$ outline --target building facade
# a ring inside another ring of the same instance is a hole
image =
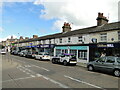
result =
[[[101,53],[106,53],[106,55],[119,55],[120,53],[120,22],[108,23],[107,17],[103,16],[103,13],[98,13],[97,22],[97,26],[90,27],[81,29],[73,30],[71,32],[71,28],[69,23],[64,23],[63,27],[63,32],[50,35],[42,36],[43,37],[38,37],[30,39],[26,39],[19,42],[14,43],[15,45],[13,46],[26,47],[32,47],[37,48],[37,50],[41,51],[45,51],[51,53],[51,55],[57,55],[61,53],[71,53],[75,55],[76,55],[77,59],[78,62],[82,62],[86,63],[95,59],[96,58],[100,57]]]

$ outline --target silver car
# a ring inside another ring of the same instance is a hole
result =
[[[94,61],[88,63],[87,66],[87,67],[89,71],[98,70],[109,72],[112,72],[115,76],[119,77],[120,75],[120,57],[110,56],[104,56],[106,57],[101,57],[98,59]]]

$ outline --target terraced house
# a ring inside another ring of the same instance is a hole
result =
[[[73,30],[71,30],[70,24],[65,22],[62,28],[64,30],[60,33],[52,34],[53,35],[48,35],[40,37],[34,35],[32,39],[24,39],[18,42],[16,42],[14,43],[16,47],[24,47],[28,48],[32,50],[36,50],[48,52],[55,56],[56,55],[60,53],[71,53],[75,55],[76,55],[78,63],[79,62],[81,62],[86,63],[90,61],[95,59],[96,58],[100,57],[101,53],[106,53],[106,55],[120,55],[120,22],[108,23],[108,19],[104,16],[103,17],[103,13],[98,13],[97,21],[97,25],[95,26],[90,27],[81,29]]]

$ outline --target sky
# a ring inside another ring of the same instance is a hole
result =
[[[51,34],[58,33],[62,32],[62,27],[65,21],[71,24],[72,30],[89,27],[96,26],[97,24],[96,17],[97,19],[98,13],[99,12],[104,13],[104,17],[105,16],[109,19],[109,23],[116,22],[118,21],[118,3],[120,0],[3,0],[3,2],[0,2],[0,41],[6,40],[6,39],[11,37],[12,36],[15,38],[19,38],[20,36],[27,37],[31,37],[34,35],[42,36]]]

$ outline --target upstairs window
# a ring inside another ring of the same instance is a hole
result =
[[[120,42],[120,30],[118,33],[118,39]]]
[[[62,39],[59,39],[59,43],[62,43]]]
[[[49,44],[51,44],[51,38],[49,41]]]
[[[82,36],[78,37],[78,42],[82,42],[83,40]]]
[[[107,41],[107,33],[103,33],[101,34],[100,35],[101,41]]]
[[[71,42],[71,38],[69,36],[68,41],[69,44]]]

